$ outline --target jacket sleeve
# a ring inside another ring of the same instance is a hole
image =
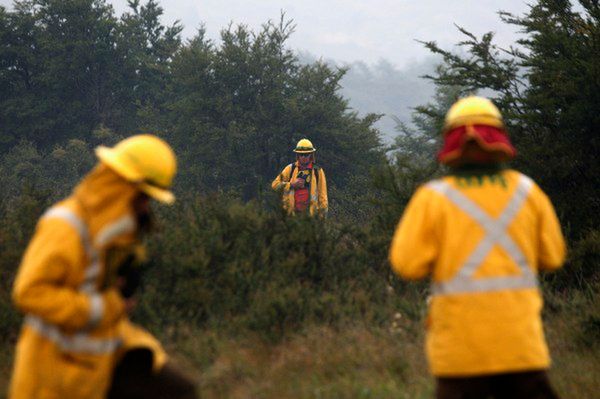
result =
[[[290,191],[290,179],[291,165],[287,165],[277,176],[273,181],[271,186],[273,190],[279,190]]]
[[[74,331],[84,328],[114,324],[124,314],[124,306],[122,298],[114,288],[97,294],[90,294],[78,291],[76,287],[66,284],[71,273],[74,273],[77,267],[86,256],[78,233],[65,221],[54,219],[41,220],[25,253],[14,284],[12,295],[16,307],[22,312],[38,316],[44,320],[65,330]]]
[[[168,361],[168,356],[160,342],[151,334],[143,328],[129,321],[128,318],[123,318],[119,323],[118,327],[120,336],[122,340],[122,344],[119,349],[119,358],[131,350],[143,348],[152,352],[153,364],[153,372],[159,372]]]
[[[395,231],[391,244],[389,254],[389,260],[394,272],[405,279],[420,279],[425,277],[430,273],[432,265],[436,258],[439,250],[437,239],[433,227],[433,221],[432,210],[429,204],[432,198],[431,193],[421,187],[410,201]]]
[[[321,167],[318,172],[320,177],[318,179],[319,183],[318,192],[319,210],[326,212],[328,211],[328,203],[327,188],[327,184],[325,174]]]
[[[539,241],[538,264],[540,270],[555,270],[561,267],[564,262],[566,254],[566,247],[565,242],[557,216],[549,198],[542,190],[538,188],[539,192],[538,198],[539,218]]]

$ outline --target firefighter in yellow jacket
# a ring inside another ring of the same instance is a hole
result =
[[[131,296],[134,276],[132,264],[140,257],[140,235],[149,225],[149,197],[165,203],[172,203],[175,199],[169,189],[176,170],[175,154],[163,140],[151,135],[137,135],[121,141],[114,148],[98,147],[96,153],[100,162],[78,185],[71,196],[48,209],[39,221],[34,235],[25,253],[14,284],[13,299],[18,309],[25,314],[24,325],[17,345],[14,369],[9,394],[9,399],[183,398],[195,398],[195,386],[171,366],[161,345],[147,332],[129,322],[127,315],[135,301]]]
[[[322,168],[316,165],[315,160],[315,155],[316,149],[310,140],[306,139],[301,139],[294,150],[296,154],[296,161],[286,166],[282,171],[272,182],[272,189],[282,191],[284,208],[291,214],[308,212],[312,215],[318,214],[323,215],[327,213],[328,209],[327,187],[325,174]]]
[[[528,177],[515,170],[503,168],[502,164],[515,156],[499,111],[492,102],[484,98],[472,96],[457,101],[447,113],[443,135],[444,145],[437,158],[440,162],[450,166],[450,175],[429,182],[418,189],[409,203],[394,234],[389,255],[393,270],[402,277],[410,280],[431,277],[431,298],[427,323],[426,351],[431,372],[436,378],[437,398],[556,398],[545,373],[550,364],[549,352],[545,340],[541,321],[542,298],[537,280],[538,273],[543,270],[553,270],[561,267],[565,257],[565,243],[551,202],[541,189]]]

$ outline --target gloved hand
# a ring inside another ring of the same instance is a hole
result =
[[[140,265],[134,254],[130,254],[121,265],[117,272],[118,279],[122,281],[119,288],[121,293],[124,298],[131,298],[138,288],[141,282],[141,274]]]
[[[145,248],[140,244],[129,246],[112,248],[107,252],[106,261],[106,277],[103,285],[103,289],[107,289],[111,287],[117,288],[125,299],[131,298],[133,296],[140,285],[141,281],[142,268],[146,261]]]
[[[297,178],[293,183],[292,181],[291,186],[293,189],[297,189],[304,188],[305,182],[303,179]]]

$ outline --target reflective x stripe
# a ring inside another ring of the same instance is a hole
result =
[[[128,233],[134,231],[136,227],[136,223],[131,215],[127,214],[114,222],[108,225],[98,232],[96,236],[95,243],[98,248],[102,248],[106,246],[114,238],[122,234]]]
[[[96,290],[96,281],[100,274],[101,270],[100,258],[98,252],[92,243],[87,226],[78,216],[69,209],[65,207],[53,207],[46,212],[41,218],[59,218],[65,220],[77,230],[85,250],[90,260],[90,264],[86,267],[85,271],[84,280],[80,288],[80,291],[90,294],[94,293]]]
[[[25,319],[25,324],[47,339],[56,344],[63,351],[84,353],[97,354],[109,354],[113,352],[121,345],[121,339],[103,339],[91,338],[88,334],[82,333],[78,333],[71,335],[64,334],[56,326],[46,323],[38,317],[29,315]]]
[[[443,181],[433,181],[426,186],[443,195],[482,226],[486,233],[485,237],[480,242],[461,267],[455,277],[448,281],[433,284],[432,293],[438,295],[474,292],[484,292],[508,289],[537,288],[537,280],[521,250],[507,233],[506,229],[521,208],[533,184],[527,176],[520,175],[516,191],[501,215],[497,219],[492,218],[476,204],[463,194]],[[478,267],[496,244],[501,245],[521,270],[521,274],[516,276],[491,277],[474,279],[473,275]]]
[[[71,224],[77,231],[85,247],[86,252],[90,252],[91,241],[87,227],[85,223],[74,213],[69,209],[65,207],[60,207],[56,206],[49,209],[43,214],[42,219],[49,218],[59,218],[64,220]]]
[[[86,267],[84,281],[80,287],[81,291],[91,294],[95,294],[97,280],[101,272],[101,266],[100,257],[97,248],[101,248],[107,245],[111,240],[117,236],[134,231],[136,227],[136,223],[131,215],[126,215],[101,229],[96,238],[93,245],[87,227],[81,219],[69,209],[64,207],[54,207],[47,211],[42,218],[56,217],[65,220],[69,223],[77,230],[79,234],[86,252],[90,260],[90,264]]]
[[[131,215],[125,215],[125,216],[106,226],[98,232],[94,241],[94,245],[90,245],[90,253],[91,262],[90,267],[87,268],[85,280],[81,288],[82,291],[92,293],[96,291],[96,286],[97,280],[101,272],[101,268],[100,259],[97,248],[103,248],[117,236],[134,231],[136,227],[136,223]]]
[[[78,290],[89,295],[90,301],[90,314],[88,324],[84,330],[92,329],[102,320],[104,313],[104,302],[96,287],[98,278],[101,272],[101,265],[98,247],[103,247],[118,235],[133,231],[136,227],[135,222],[129,214],[105,227],[98,233],[95,244],[93,244],[86,224],[76,214],[66,207],[52,207],[41,218],[59,218],[65,220],[75,228],[79,235],[86,253],[90,261],[85,270],[84,280]],[[64,350],[99,354],[113,352],[121,342],[117,339],[101,339],[93,338],[83,332],[72,335],[65,334],[57,327],[44,321],[40,318],[29,314],[26,318],[25,323],[49,340],[55,343]]]
[[[101,294],[97,292],[90,294],[90,304],[91,302],[90,318],[88,324],[88,328],[92,328],[98,325],[102,319],[104,312],[104,303]]]

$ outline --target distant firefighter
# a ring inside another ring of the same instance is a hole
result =
[[[516,156],[499,111],[488,99],[472,96],[457,101],[447,113],[443,132],[444,144],[437,159],[451,168],[447,176],[429,182],[418,189],[407,206],[393,237],[389,257],[393,270],[404,279],[420,279],[430,275],[432,280],[427,330],[426,349],[431,372],[436,378],[437,398],[556,398],[546,375],[550,360],[541,321],[542,298],[537,280],[539,271],[560,269],[565,259],[565,245],[561,229],[551,202],[533,180],[517,171],[503,167],[503,163]]]
[[[25,253],[17,275],[12,294],[17,308],[25,314],[23,328],[17,346],[9,399],[20,399],[187,398],[196,398],[194,385],[172,366],[159,342],[147,332],[129,321],[128,315],[136,302],[132,296],[139,281],[139,266],[145,256],[140,237],[151,228],[150,197],[166,204],[175,201],[170,188],[176,169],[176,158],[168,144],[153,135],[137,135],[121,141],[114,148],[98,147],[96,153],[100,162],[78,185],[71,196],[48,209],[39,221],[34,235]]]
[[[327,213],[328,207],[327,187],[325,174],[322,168],[316,165],[314,153],[317,152],[311,141],[307,139],[301,139],[293,151],[296,153],[296,161],[286,166],[271,184],[273,189],[282,191],[284,208],[291,214],[310,213],[310,215],[320,214],[323,215]]]

